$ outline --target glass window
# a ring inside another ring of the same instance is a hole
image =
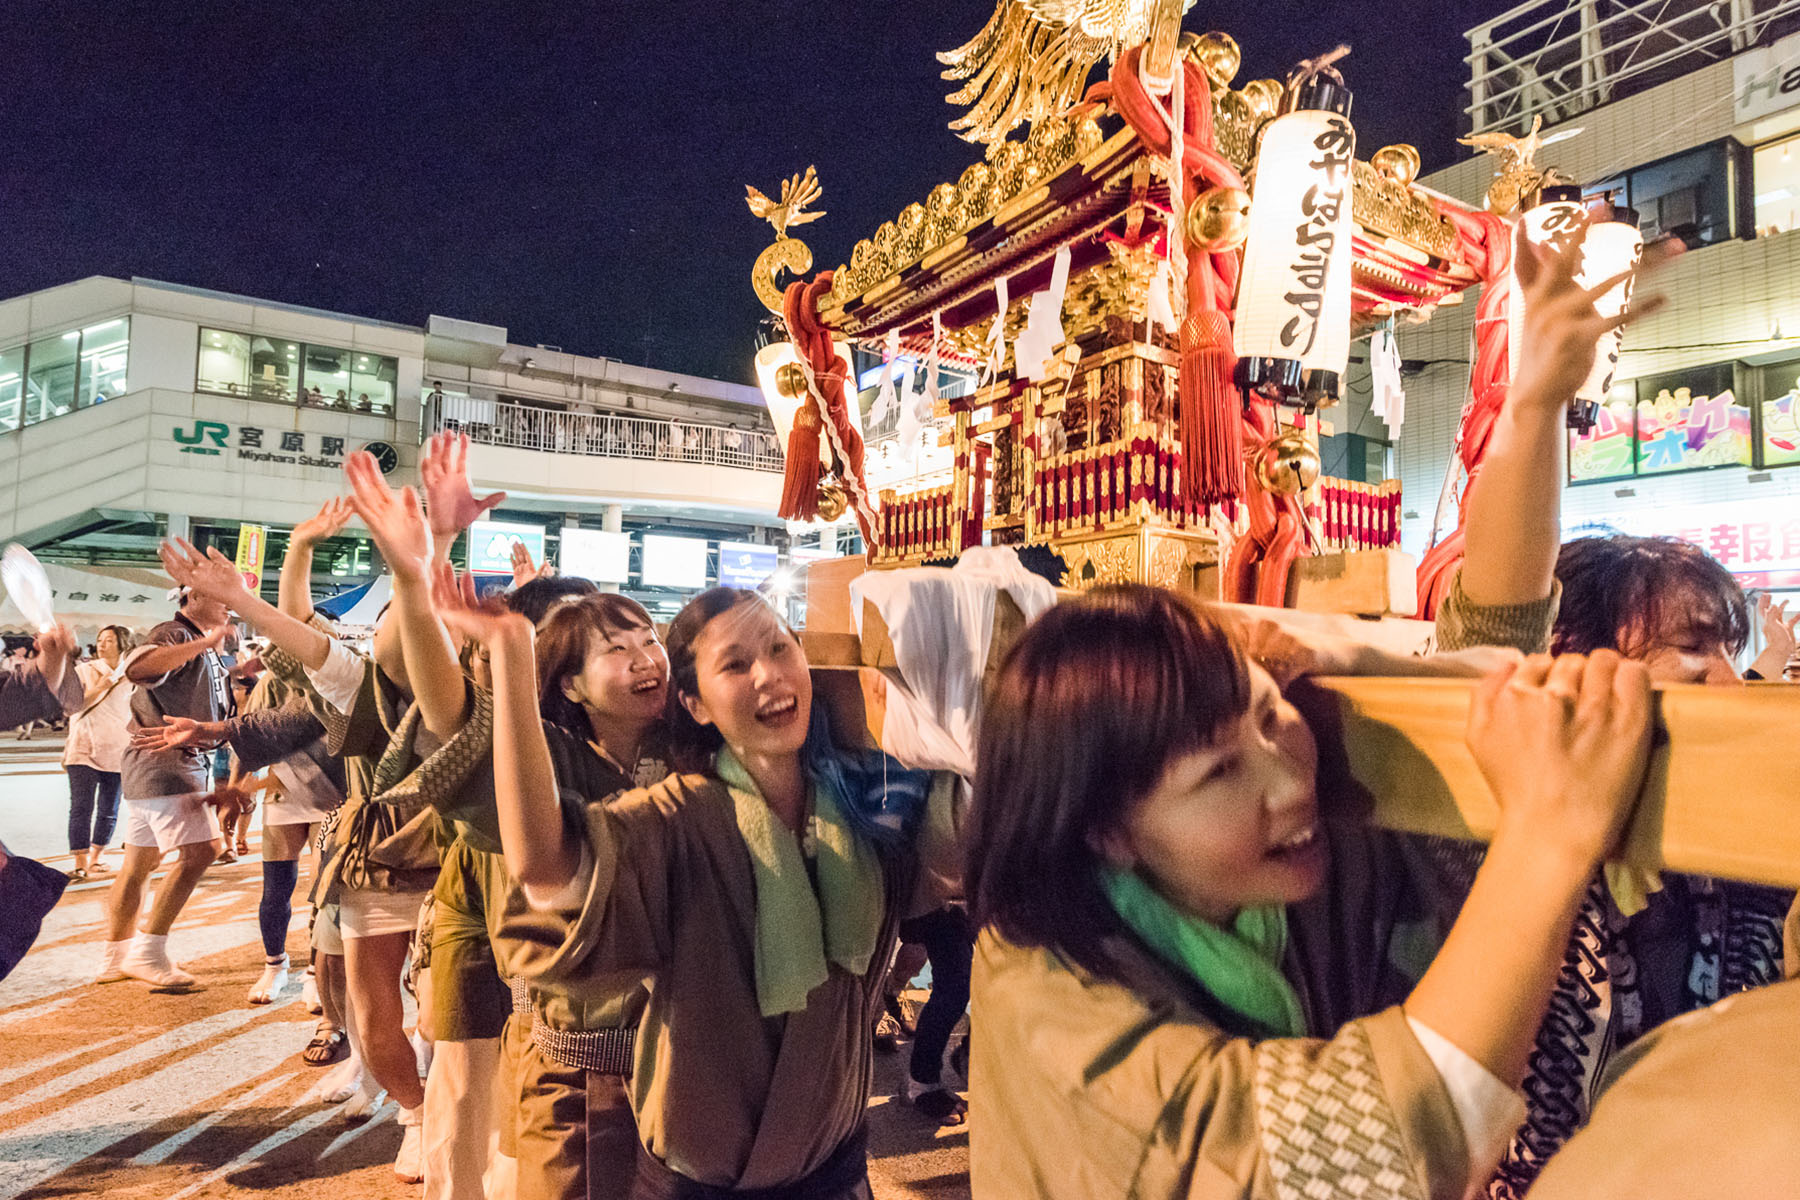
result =
[[[1637,380],[1637,447],[1639,475],[1651,475],[1724,466],[1749,466],[1751,445],[1749,405],[1740,403],[1735,394],[1733,364],[1726,363]]]
[[[396,358],[359,353],[355,355],[351,378],[352,407],[357,411],[387,416],[393,412],[397,390],[398,362]]]
[[[250,392],[253,399],[291,402],[296,399],[300,376],[300,343],[257,336],[250,342],[250,359],[251,367]]]
[[[1754,223],[1758,236],[1765,236],[1800,228],[1800,134],[1756,148],[1753,154]]]
[[[126,391],[129,342],[129,318],[118,318],[81,330],[77,407],[85,408],[118,397]]]
[[[199,332],[199,346],[195,386],[199,391],[241,396],[249,394],[252,371],[252,339],[246,334],[203,328]]]
[[[1732,237],[1732,182],[1736,161],[1729,150],[1733,144],[1727,140],[1706,145],[1629,171],[1626,204],[1638,211],[1640,226],[1647,240],[1664,235],[1678,237],[1690,248],[1717,243]]]
[[[351,369],[352,353],[346,350],[307,345],[303,353],[304,371],[301,381],[305,390],[304,402],[310,405],[346,409],[350,407]]]
[[[1758,398],[1757,465],[1763,467],[1785,466],[1800,463],[1800,359],[1757,368]],[[0,379],[4,374],[4,368],[0,368]]]
[[[71,331],[32,342],[28,348],[25,405],[25,424],[30,425],[72,411],[75,402],[79,331]]]
[[[0,434],[17,429],[20,423],[24,381],[24,368],[25,348],[22,346],[7,350],[0,350]]]

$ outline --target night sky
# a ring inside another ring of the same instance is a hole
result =
[[[933,51],[958,46],[987,21],[991,0],[761,2],[574,0],[470,4],[7,0],[0,109],[0,298],[96,274],[148,277],[419,325],[432,313],[504,325],[514,340],[703,375],[747,381],[759,308],[748,270],[773,233],[744,206],[745,182],[775,195],[782,177],[817,164],[827,217],[800,230],[822,270],[844,260],[854,242],[981,156],[954,136]],[[1184,28],[1227,30],[1245,49],[1240,84],[1346,41],[1362,156],[1393,140],[1417,144],[1428,170],[1455,160],[1468,26],[1510,8],[1508,0],[1200,0]]]

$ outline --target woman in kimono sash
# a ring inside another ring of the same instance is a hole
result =
[[[520,618],[485,614],[442,579],[433,597],[448,627],[486,647],[494,665],[494,778],[505,858],[524,895],[509,907],[506,969],[548,988],[649,982],[651,996],[636,1041],[632,1096],[641,1140],[633,1197],[711,1198],[745,1193],[826,1200],[869,1196],[863,1123],[872,1074],[872,1031],[898,922],[907,912],[923,842],[944,831],[950,790],[875,753],[847,754],[831,746],[799,641],[759,595],[720,588],[701,594],[676,618],[669,635],[671,755],[683,773],[600,806],[573,804],[537,718],[531,627]]]
[[[629,1099],[633,1039],[648,996],[642,984],[540,988],[518,978],[491,1072],[497,1080],[500,1166],[520,1200],[570,1200],[627,1196],[635,1168],[637,1133]],[[659,756],[668,678],[668,660],[647,611],[626,596],[593,594],[563,598],[536,625],[537,706],[558,786],[569,801],[595,806],[667,772]],[[494,790],[494,713],[491,664],[476,658],[476,678],[445,707],[467,709],[459,727],[445,731],[444,746],[380,799],[408,811],[426,805],[436,810],[454,836],[439,883],[431,962],[434,1021],[446,1028],[465,1024],[504,960],[508,901],[514,890],[502,854]],[[432,1084],[427,1084],[427,1151],[435,1145]],[[508,596],[507,608],[529,619],[531,607]],[[478,1104],[481,1099],[446,1095],[443,1104]],[[539,580],[530,589],[575,581]]]

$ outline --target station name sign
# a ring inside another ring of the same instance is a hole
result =
[[[1734,122],[1740,124],[1757,120],[1800,104],[1800,33],[1782,39],[1768,46],[1746,51],[1733,58]]]
[[[232,457],[249,462],[340,470],[349,448],[349,439],[341,435],[317,434],[293,430],[278,430],[248,425],[232,425],[218,421],[200,419],[173,427],[170,435],[182,453],[210,457]],[[385,472],[392,469],[393,452],[381,443],[370,443],[367,448],[375,452]]]

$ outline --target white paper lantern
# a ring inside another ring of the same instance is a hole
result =
[[[1598,220],[1590,225],[1583,246],[1583,263],[1576,282],[1590,289],[1640,263],[1644,246],[1635,209],[1613,207],[1608,220]],[[1602,335],[1597,345],[1594,364],[1585,383],[1578,389],[1570,409],[1569,426],[1583,432],[1593,427],[1599,408],[1611,391],[1622,351],[1623,326]],[[1595,310],[1603,317],[1616,317],[1625,311],[1630,301],[1634,280],[1626,279],[1595,301]]]
[[[1538,203],[1520,215],[1520,227],[1526,240],[1535,246],[1559,250],[1566,248],[1567,240],[1585,224],[1583,199],[1579,187],[1554,185],[1541,189]],[[1526,304],[1517,280],[1516,267],[1510,281],[1509,306],[1509,361],[1512,374],[1516,376],[1524,341],[1523,328]]]
[[[1349,92],[1319,80],[1301,95],[1302,108],[1271,120],[1261,135],[1252,189],[1253,199],[1235,316],[1235,346],[1239,356],[1238,383],[1286,399],[1314,389],[1334,395],[1350,351],[1352,222],[1351,196],[1356,133],[1348,120]]]

